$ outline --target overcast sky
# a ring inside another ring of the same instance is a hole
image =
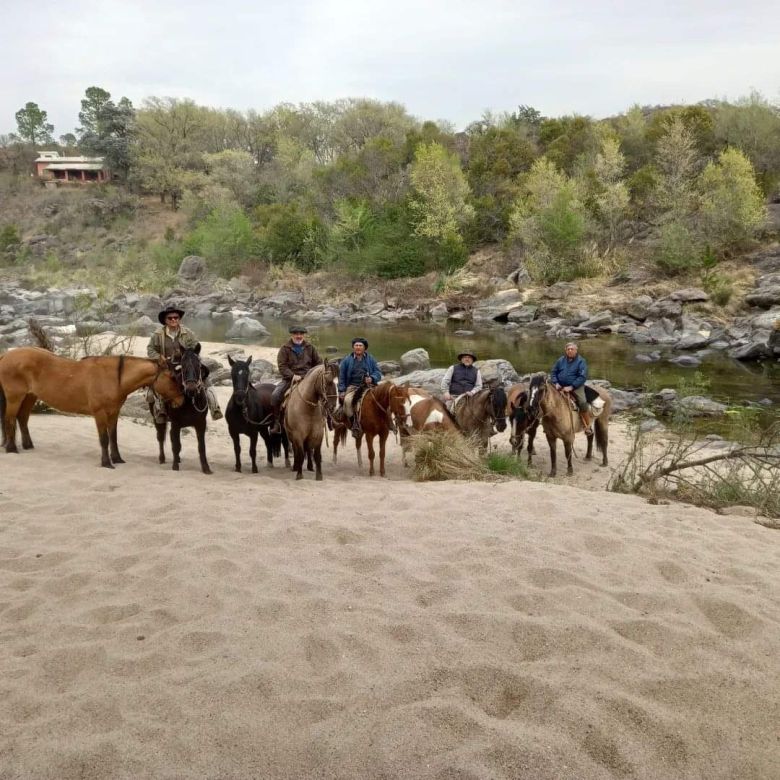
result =
[[[488,109],[503,111],[528,103],[550,117],[572,112],[600,117],[620,112],[633,104],[693,103],[706,98],[735,98],[756,88],[772,99],[780,99],[780,0],[654,0],[578,0],[384,0],[256,0],[247,3],[236,0],[71,0],[67,2],[0,0],[0,132],[15,131],[14,113],[30,99],[47,111],[57,135],[74,130],[83,92],[90,85],[102,86],[116,98],[127,95],[137,107],[147,95],[187,97],[209,106],[264,110],[278,103],[361,96],[402,102],[418,118],[452,120],[459,129]]]

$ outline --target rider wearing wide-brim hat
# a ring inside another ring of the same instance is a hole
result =
[[[302,325],[294,325],[289,328],[290,338],[280,347],[277,357],[277,366],[283,380],[276,385],[271,398],[273,421],[270,431],[273,434],[281,433],[281,409],[285,393],[297,376],[300,380],[311,368],[324,363],[313,344],[305,339],[308,329]]]
[[[339,368],[338,392],[344,414],[351,423],[351,428],[354,436],[358,437],[361,433],[358,410],[358,403],[363,394],[369,387],[377,385],[383,378],[377,362],[373,356],[368,353],[368,341],[362,337],[354,337],[351,342],[352,352],[340,361]]]
[[[158,361],[161,356],[175,363],[179,362],[185,349],[194,349],[200,344],[191,330],[181,325],[181,321],[186,312],[178,307],[170,305],[158,313],[158,320],[162,326],[153,333],[147,346],[147,356]],[[217,420],[223,416],[213,388],[206,386],[206,393],[212,419]],[[160,408],[154,415],[161,420],[164,416],[164,412]],[[150,402],[157,403],[152,395]]]
[[[458,362],[448,368],[442,380],[441,388],[445,401],[455,403],[460,396],[467,395],[474,395],[482,390],[483,382],[481,372],[475,365],[478,356],[472,351],[464,348],[457,356]]]

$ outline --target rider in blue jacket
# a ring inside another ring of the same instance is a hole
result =
[[[352,343],[352,353],[346,356],[340,363],[338,388],[339,396],[345,416],[351,421],[352,434],[357,438],[362,432],[359,421],[359,415],[356,414],[358,401],[366,389],[379,383],[382,379],[382,375],[375,359],[367,352],[368,344],[367,340],[363,338],[353,338]]]
[[[578,347],[576,343],[570,341],[565,348],[565,354],[557,360],[551,372],[551,380],[557,389],[568,393],[572,393],[576,400],[585,433],[589,435],[592,433],[590,408],[585,393],[585,383],[587,379],[587,364],[583,357],[578,354]]]

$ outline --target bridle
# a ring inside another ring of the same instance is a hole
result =
[[[314,393],[317,400],[313,401],[308,400],[303,394],[301,388],[303,379],[295,383],[292,388],[291,394],[297,392],[301,400],[310,407],[319,407],[321,415],[328,421],[332,421],[332,413],[329,394],[327,388],[329,383],[333,385],[333,376],[329,381],[326,376],[330,374],[330,367],[324,367],[314,382]],[[333,387],[333,397],[337,398],[338,394]],[[332,405],[335,409],[335,400]]]
[[[197,372],[197,379],[189,379],[184,377],[184,370],[185,358],[189,353],[185,353],[180,364],[180,380],[184,394],[189,400],[195,412],[201,414],[206,412],[208,408],[208,399],[206,395],[206,387],[200,370],[201,362],[196,353],[191,352],[188,361],[188,369],[192,363],[196,364]],[[199,397],[203,397],[203,407],[199,408],[197,401]],[[193,389],[188,389],[187,385],[193,383],[195,385]]]

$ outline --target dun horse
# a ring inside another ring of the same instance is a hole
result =
[[[495,429],[499,432],[503,432],[506,428],[506,415],[507,399],[506,394],[501,386],[486,388],[473,395],[463,395],[458,398],[452,412],[460,428],[466,436],[475,436],[483,449],[487,447]]]
[[[285,431],[280,435],[273,435],[269,432],[272,412],[271,397],[275,385],[268,383],[255,386],[250,383],[251,356],[246,360],[234,359],[228,354],[228,361],[231,367],[231,376],[233,387],[233,393],[226,408],[225,417],[233,443],[236,462],[235,471],[242,472],[240,434],[246,435],[250,440],[249,450],[252,466],[252,473],[258,473],[256,461],[256,449],[258,434],[262,437],[266,447],[267,465],[272,468],[274,456],[280,457],[283,445],[285,456],[285,465],[289,468],[289,445]]]
[[[550,477],[556,476],[556,451],[557,439],[563,439],[567,463],[567,475],[573,474],[572,457],[575,434],[583,430],[582,423],[579,413],[571,408],[569,400],[562,391],[558,391],[547,379],[545,374],[537,374],[531,378],[528,394],[528,411],[534,417],[541,417],[541,421],[550,449],[551,466]],[[611,397],[604,389],[591,387],[605,403],[602,412],[594,421],[595,435],[597,449],[602,453],[602,466],[608,466],[607,450],[608,446],[608,425],[612,404]],[[590,460],[592,456],[594,434],[587,435],[587,447],[586,460]]]
[[[338,371],[337,363],[326,362],[309,370],[305,377],[293,385],[288,395],[285,413],[285,428],[294,452],[294,460],[293,469],[298,480],[303,478],[302,470],[304,458],[313,457],[316,473],[316,480],[322,480],[321,455],[321,447],[327,418],[333,414],[338,398],[335,382]]]
[[[539,416],[534,416],[528,408],[528,385],[519,383],[511,386],[507,392],[507,415],[510,425],[510,442],[514,456],[519,457],[523,448],[526,432],[528,436],[528,443],[527,448],[529,465],[531,461],[534,450],[533,444],[540,420]]]
[[[188,349],[183,352],[179,369],[184,398],[184,403],[174,408],[166,404],[166,412],[170,427],[170,436],[173,459],[172,469],[177,472],[180,466],[181,438],[181,428],[194,427],[197,435],[198,449],[202,472],[207,475],[212,473],[206,458],[205,434],[207,425],[206,421],[208,408],[204,373],[208,375],[199,358],[200,344],[194,349]],[[155,425],[159,447],[159,460],[161,464],[166,462],[164,446],[167,422],[158,423],[155,419]],[[154,416],[154,405],[150,403],[150,410]]]
[[[390,431],[395,429],[394,418],[403,419],[405,412],[404,405],[405,397],[404,388],[396,387],[391,381],[385,381],[371,388],[363,395],[359,415],[362,432],[355,440],[359,468],[362,468],[362,441],[365,436],[369,460],[369,476],[375,476],[374,463],[375,459],[374,438],[379,437],[379,476],[385,476],[385,462],[386,442]],[[333,462],[337,462],[338,445],[345,443],[347,435],[347,422],[341,421],[334,426],[334,449]]]
[[[95,418],[101,449],[101,466],[112,469],[114,463],[124,463],[118,450],[117,425],[119,412],[128,395],[141,387],[151,386],[158,395],[175,404],[182,402],[182,394],[165,361],[125,356],[88,357],[76,362],[36,347],[22,347],[0,356],[0,413],[3,423],[3,443],[8,453],[17,453],[15,434],[18,419],[24,450],[34,447],[28,429],[29,416],[37,398],[62,412],[89,415]]]

